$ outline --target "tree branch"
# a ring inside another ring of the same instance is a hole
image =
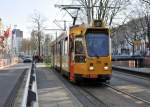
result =
[[[144,2],[150,5],[150,1],[148,0],[141,0]]]

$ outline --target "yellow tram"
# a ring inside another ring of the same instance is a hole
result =
[[[105,81],[103,82],[110,80],[112,72],[111,53],[111,45],[110,32],[109,28],[105,27],[102,21],[97,20],[93,21],[93,22],[92,26],[87,27],[87,26],[83,24],[70,27],[68,35],[67,33],[63,33],[54,41],[53,42],[51,46],[52,56],[53,67],[58,69],[61,73],[61,74],[65,75],[70,78],[68,79],[71,81],[77,81],[81,79],[95,79],[99,81]]]

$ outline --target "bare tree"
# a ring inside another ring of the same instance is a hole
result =
[[[49,34],[45,34],[44,42],[43,47],[43,54],[46,56],[50,55],[47,53],[50,53],[50,44],[52,40],[52,36]]]
[[[99,19],[103,20],[109,25],[111,25],[113,21],[113,20],[117,14],[123,10],[129,5],[130,1],[128,0],[75,0],[77,1],[82,5],[83,5],[84,8],[87,16],[88,23],[89,23],[94,19]]]
[[[41,46],[42,34],[43,29],[44,31],[45,25],[44,24],[46,20],[44,17],[43,18],[39,12],[36,12],[32,15],[31,20],[34,25],[34,34],[36,35],[38,43],[38,54],[40,57],[41,53]]]
[[[31,47],[32,55],[35,51],[36,50],[38,49],[37,45],[38,47],[38,42],[37,31],[33,30],[32,29],[30,41],[33,41],[31,43]]]
[[[113,46],[115,50],[116,48],[117,50],[118,46],[120,46],[121,42],[123,45],[122,40],[125,44],[126,41],[132,48],[132,50],[133,56],[135,51],[134,45],[135,47],[135,42],[138,41],[140,41],[144,39],[145,38],[143,34],[144,34],[143,31],[142,25],[143,26],[145,25],[145,21],[143,16],[142,18],[138,18],[134,19],[136,18],[129,19],[131,20],[127,23],[123,25],[121,25],[114,29],[120,29],[118,30],[114,30],[116,31],[112,34],[115,35],[115,38],[111,40],[114,42],[112,42],[114,46]],[[145,50],[143,48],[142,50],[143,54]]]
[[[148,0],[139,0],[140,2],[141,9],[140,7],[139,12],[141,12],[142,19],[145,20],[142,22],[146,22],[145,23],[143,27],[143,31],[146,36],[147,36],[148,40],[148,46],[150,50],[150,1]]]
[[[144,2],[150,5],[150,1],[148,0],[141,0]]]
[[[31,41],[28,39],[23,39],[22,42],[22,46],[21,44],[22,48],[21,46],[21,51],[27,54],[29,54],[31,50]]]

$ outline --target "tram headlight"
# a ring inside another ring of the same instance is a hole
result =
[[[91,66],[90,65],[89,70],[93,71],[94,70],[94,66]]]
[[[104,66],[104,70],[108,70],[110,68],[108,66]]]

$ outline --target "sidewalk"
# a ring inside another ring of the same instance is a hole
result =
[[[36,68],[37,75],[37,79],[38,93],[39,107],[83,107],[82,105],[77,99],[63,83],[64,82],[61,82],[58,78],[53,72],[53,71],[48,70],[44,64],[37,64],[37,70]]]

